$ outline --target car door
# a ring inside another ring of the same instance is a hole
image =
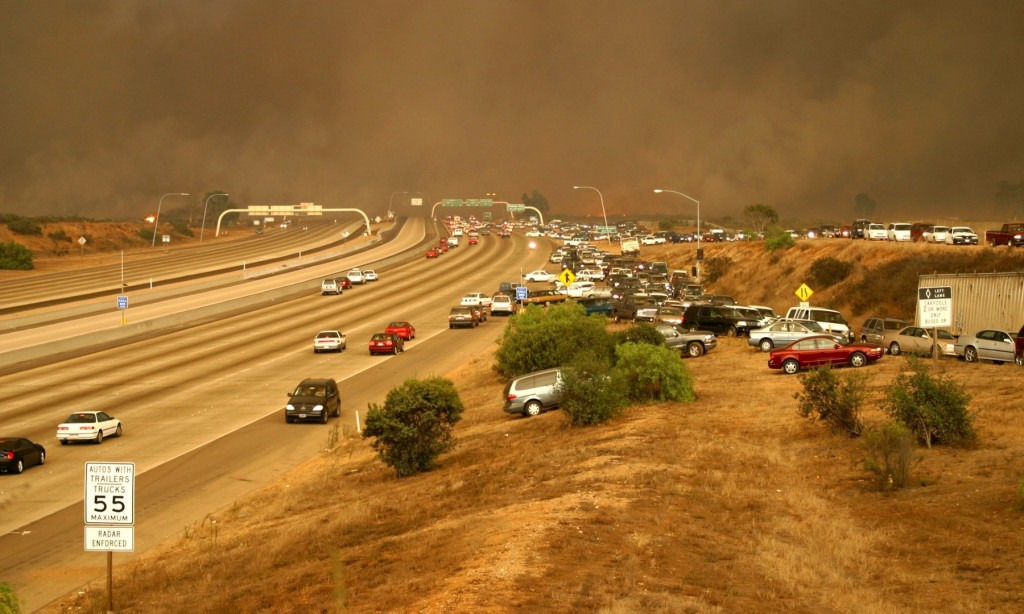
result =
[[[815,338],[814,342],[816,350],[816,362],[814,366],[831,365],[838,365],[845,364],[848,360],[848,350],[843,346],[832,339],[820,338]]]
[[[110,416],[104,412],[98,412],[96,416],[97,420],[97,429],[100,429],[103,433],[103,437],[114,435],[116,430],[116,421]]]
[[[327,406],[325,409],[329,415],[333,414],[337,415],[340,411],[340,395],[335,380],[329,380],[326,386],[326,392]]]
[[[979,358],[989,360],[1011,362],[1014,360],[1014,342],[1006,332],[994,330],[989,330],[978,334],[979,342]]]

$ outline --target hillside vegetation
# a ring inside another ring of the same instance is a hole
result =
[[[834,433],[798,415],[799,379],[766,369],[766,356],[742,339],[722,338],[717,350],[686,362],[698,391],[695,403],[635,406],[607,425],[572,429],[559,411],[524,420],[501,412],[502,379],[492,370],[492,356],[484,355],[450,375],[466,408],[455,430],[457,445],[431,472],[401,479],[377,460],[367,442],[351,432],[325,433],[324,451],[285,479],[183,530],[180,538],[119,567],[115,582],[118,612],[495,612],[518,611],[688,612],[782,611],[805,612],[1017,612],[1024,608],[1024,432],[1015,402],[1022,372],[1016,367],[942,360],[930,369],[963,385],[970,394],[978,438],[973,448],[919,448],[907,489],[882,490],[866,467],[860,440]],[[836,241],[807,242],[774,257],[757,244],[708,245],[708,258],[728,258],[711,290],[782,310],[798,301],[793,293],[802,282],[815,289],[814,303],[840,308],[857,325],[868,312],[912,318],[905,295],[915,292],[917,274],[954,264],[985,270],[1022,270],[1024,252]],[[886,420],[877,408],[884,390],[908,364],[903,357],[889,357],[855,372],[869,399],[863,417],[868,429]],[[818,289],[808,278],[813,261],[828,257],[853,264],[847,281]],[[98,612],[105,608],[104,585],[100,583],[44,610]],[[657,248],[675,266],[688,263],[686,245]],[[872,294],[866,310],[851,286]]]

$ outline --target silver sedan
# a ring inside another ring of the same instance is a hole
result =
[[[749,331],[748,345],[759,348],[764,352],[768,352],[777,347],[785,347],[798,340],[812,336],[828,335],[833,337],[837,342],[844,343],[848,340],[840,333],[829,333],[817,321],[805,320],[780,320],[766,327]]]
[[[1006,331],[998,330],[982,330],[973,335],[960,335],[955,345],[955,352],[958,357],[963,357],[966,362],[977,362],[983,360],[988,360],[1002,363],[1015,361],[1015,346],[1014,335]]]

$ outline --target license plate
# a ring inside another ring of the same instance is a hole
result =
[[[304,419],[308,416],[305,414],[299,414],[298,418]]]

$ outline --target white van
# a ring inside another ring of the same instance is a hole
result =
[[[816,322],[827,331],[840,333],[850,341],[854,341],[854,335],[848,323],[839,311],[817,307],[792,307],[787,311],[786,318],[790,319],[811,320]]]

